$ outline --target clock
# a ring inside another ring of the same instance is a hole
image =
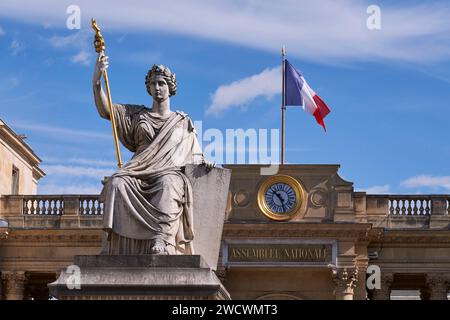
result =
[[[260,209],[264,215],[270,219],[278,221],[284,221],[292,219],[300,211],[304,197],[304,192],[300,183],[295,179],[286,175],[276,175],[271,177],[270,177],[262,183],[258,191],[257,201]]]

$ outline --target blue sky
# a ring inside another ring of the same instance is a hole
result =
[[[338,1],[215,1],[140,1],[111,3],[104,1],[7,1],[0,2],[0,116],[18,133],[28,135],[27,141],[43,160],[42,167],[48,175],[40,181],[39,193],[98,193],[101,188],[101,178],[112,173],[115,167],[115,154],[109,123],[98,116],[93,101],[91,85],[95,54],[92,44],[93,36],[89,23],[91,17],[96,17],[105,38],[110,62],[109,74],[113,101],[123,103],[152,104],[144,85],[145,73],[155,63],[168,65],[177,75],[178,93],[172,99],[172,109],[185,110],[195,121],[202,121],[203,132],[212,127],[224,133],[226,129],[280,129],[281,88],[278,69],[281,62],[281,46],[285,44],[289,61],[300,70],[310,85],[333,110],[326,119],[327,134],[299,107],[289,107],[286,114],[286,159],[288,163],[341,164],[340,174],[346,179],[354,182],[355,189],[378,193],[450,193],[450,125],[450,6],[447,1]],[[81,15],[81,28],[71,30],[66,27],[68,5],[78,5]],[[380,30],[369,30],[366,25],[368,6],[373,4],[380,8]],[[124,159],[131,155],[123,149]]]

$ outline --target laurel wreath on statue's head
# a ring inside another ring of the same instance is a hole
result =
[[[159,75],[163,76],[163,77],[167,83],[169,88],[169,92],[170,96],[172,96],[176,94],[177,85],[175,73],[172,73],[170,69],[167,67],[163,65],[157,65],[155,64],[147,73],[146,77],[145,78],[145,83],[147,90],[147,91],[151,96],[150,88],[149,84],[150,84],[151,77],[155,75]]]

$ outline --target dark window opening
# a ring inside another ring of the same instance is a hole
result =
[[[11,190],[11,194],[14,195],[18,195],[19,193],[19,169],[14,166],[13,165],[12,172],[12,177]]]

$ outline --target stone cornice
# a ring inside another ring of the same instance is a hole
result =
[[[371,224],[333,223],[225,223],[223,233],[223,238],[236,237],[262,237],[266,238],[295,237],[324,238],[328,238],[351,239],[359,241],[363,241],[368,239]]]
[[[84,245],[94,245],[101,242],[102,234],[102,230],[98,228],[91,229],[79,228],[77,229],[19,229],[11,230],[7,239],[3,241],[3,245],[23,245],[25,242],[27,246],[41,246],[47,244],[51,244],[52,246],[75,245],[80,245],[81,242]]]
[[[332,175],[336,174],[340,166],[339,164],[285,164],[283,165],[279,165],[279,173],[286,174],[298,175],[300,174],[305,175],[309,174],[323,176]],[[254,177],[255,173],[259,176],[261,168],[269,168],[270,164],[244,164],[227,164],[222,167],[229,169],[234,170],[236,174],[238,171],[239,177],[248,176]],[[262,178],[270,176],[261,175]]]
[[[435,230],[431,229],[423,230],[416,230],[386,230],[380,235],[378,239],[374,237],[370,240],[374,243],[382,242],[384,245],[388,243],[401,244],[410,244],[417,245],[433,243],[437,243],[450,244],[450,230]]]
[[[0,137],[3,137],[5,142],[13,149],[15,150],[25,157],[29,161],[32,166],[38,166],[41,160],[34,152],[28,144],[26,143],[10,128],[0,119]],[[37,173],[44,175],[43,171],[39,169]]]

